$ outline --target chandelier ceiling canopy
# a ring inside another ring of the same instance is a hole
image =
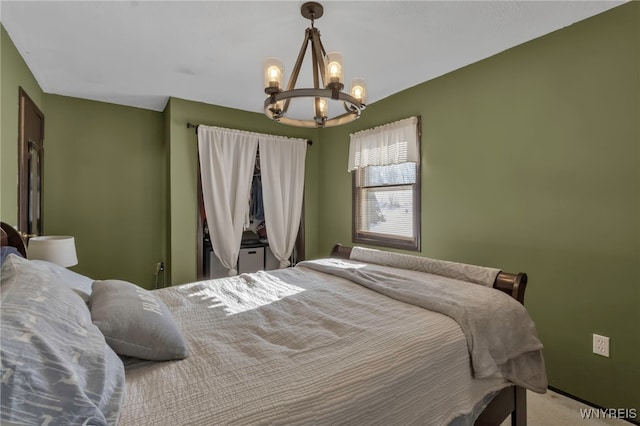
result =
[[[311,26],[306,29],[304,40],[293,69],[286,90],[282,90],[284,73],[282,62],[276,58],[267,58],[264,63],[264,78],[265,92],[268,96],[264,102],[264,113],[272,120],[288,125],[303,127],[328,127],[341,125],[352,121],[360,117],[361,111],[365,109],[366,88],[363,79],[353,79],[350,93],[343,92],[344,85],[343,59],[341,54],[337,52],[326,53],[321,41],[319,30],[314,27],[314,20],[320,18],[323,14],[323,6],[315,1],[302,4],[301,11],[302,16],[311,21]],[[295,88],[302,64],[307,50],[311,50],[311,56],[313,75],[313,88]],[[288,114],[291,100],[295,98],[311,98],[310,111],[314,115],[309,119],[301,119],[292,117]],[[344,110],[342,114],[334,116],[329,115],[329,101],[341,103]]]

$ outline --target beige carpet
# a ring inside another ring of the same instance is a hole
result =
[[[583,419],[582,415],[589,413],[580,410],[589,410],[593,408],[572,399],[551,391],[544,394],[539,394],[527,391],[527,403],[528,409],[527,414],[528,426],[607,426],[611,425],[628,426],[633,425],[629,422],[616,419],[598,419],[594,418],[588,419]],[[510,426],[510,419],[506,421],[499,426]]]

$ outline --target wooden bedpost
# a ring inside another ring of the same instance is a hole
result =
[[[347,247],[340,244],[336,244],[332,249],[330,256],[332,257],[343,258],[348,259],[350,255],[352,247]]]
[[[526,273],[519,273],[515,274],[503,272],[500,272],[496,278],[493,287],[507,293],[508,294],[517,300],[522,304],[524,304],[524,297],[528,278]]]
[[[511,416],[511,422],[512,426],[527,426],[527,414],[526,393],[526,389],[518,386],[514,386],[515,410]]]

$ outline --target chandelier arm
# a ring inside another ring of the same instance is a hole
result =
[[[292,98],[303,97],[318,97],[331,98],[332,93],[332,89],[299,88],[301,89],[295,89],[284,91],[274,94],[275,101],[278,101]],[[349,103],[353,105],[358,109],[364,109],[364,105],[359,102],[356,98],[344,92],[339,92],[338,99]],[[271,98],[267,98],[264,102],[268,103]]]
[[[305,37],[294,65],[290,79],[287,86],[287,91],[294,89],[308,46],[311,39],[311,29],[307,28],[305,32]],[[286,98],[282,111],[283,115],[287,111],[289,106],[290,100]]]
[[[303,42],[292,71],[291,77],[286,90],[290,90],[294,89],[295,84],[297,80],[308,45],[311,39],[311,32],[309,28],[307,28]]]
[[[297,127],[312,128],[324,127],[325,128],[338,126],[346,124],[351,122],[359,118],[359,114],[346,114],[330,119],[324,121],[320,124],[313,120],[300,120],[283,117],[277,120],[281,124],[293,126]]]
[[[343,101],[342,103],[344,108],[347,113],[355,113],[358,108],[354,107],[353,105]]]
[[[264,113],[271,119],[287,125],[312,128],[319,127],[332,127],[348,123],[360,117],[361,112],[366,106],[350,95],[343,92],[339,93],[338,99],[351,106],[348,109],[345,104],[346,113],[331,119],[322,120],[320,123],[315,120],[299,120],[285,117],[282,113],[277,114],[270,110],[272,103],[283,100],[301,97],[314,98],[331,98],[332,94],[332,89],[317,89],[303,88],[301,89],[293,89],[275,94],[271,97],[266,98],[264,104]]]
[[[324,58],[325,54],[324,52],[324,48],[321,41],[319,32],[316,28],[314,32],[314,37],[311,38],[313,56],[314,60],[314,73],[317,67],[320,71],[320,75],[322,83],[322,88],[326,87],[326,82],[325,67]],[[317,83],[314,88],[321,88]]]
[[[313,88],[318,89],[319,87],[318,61],[313,48],[315,47],[315,39],[313,36],[311,40],[312,48],[312,62],[313,84]],[[316,97],[315,96],[313,104],[314,118],[316,121],[320,119],[321,121],[322,117],[320,111],[320,105],[319,107],[320,98]]]
[[[316,55],[315,54],[315,40],[312,36],[311,41],[312,64],[313,82],[314,86],[313,87],[317,89],[320,88],[319,83],[319,78],[322,76],[318,74],[319,65],[318,60]]]

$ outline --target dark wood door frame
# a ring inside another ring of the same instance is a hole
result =
[[[18,228],[24,237],[43,234],[42,203],[44,147],[44,115],[21,86],[19,92],[18,153]]]

